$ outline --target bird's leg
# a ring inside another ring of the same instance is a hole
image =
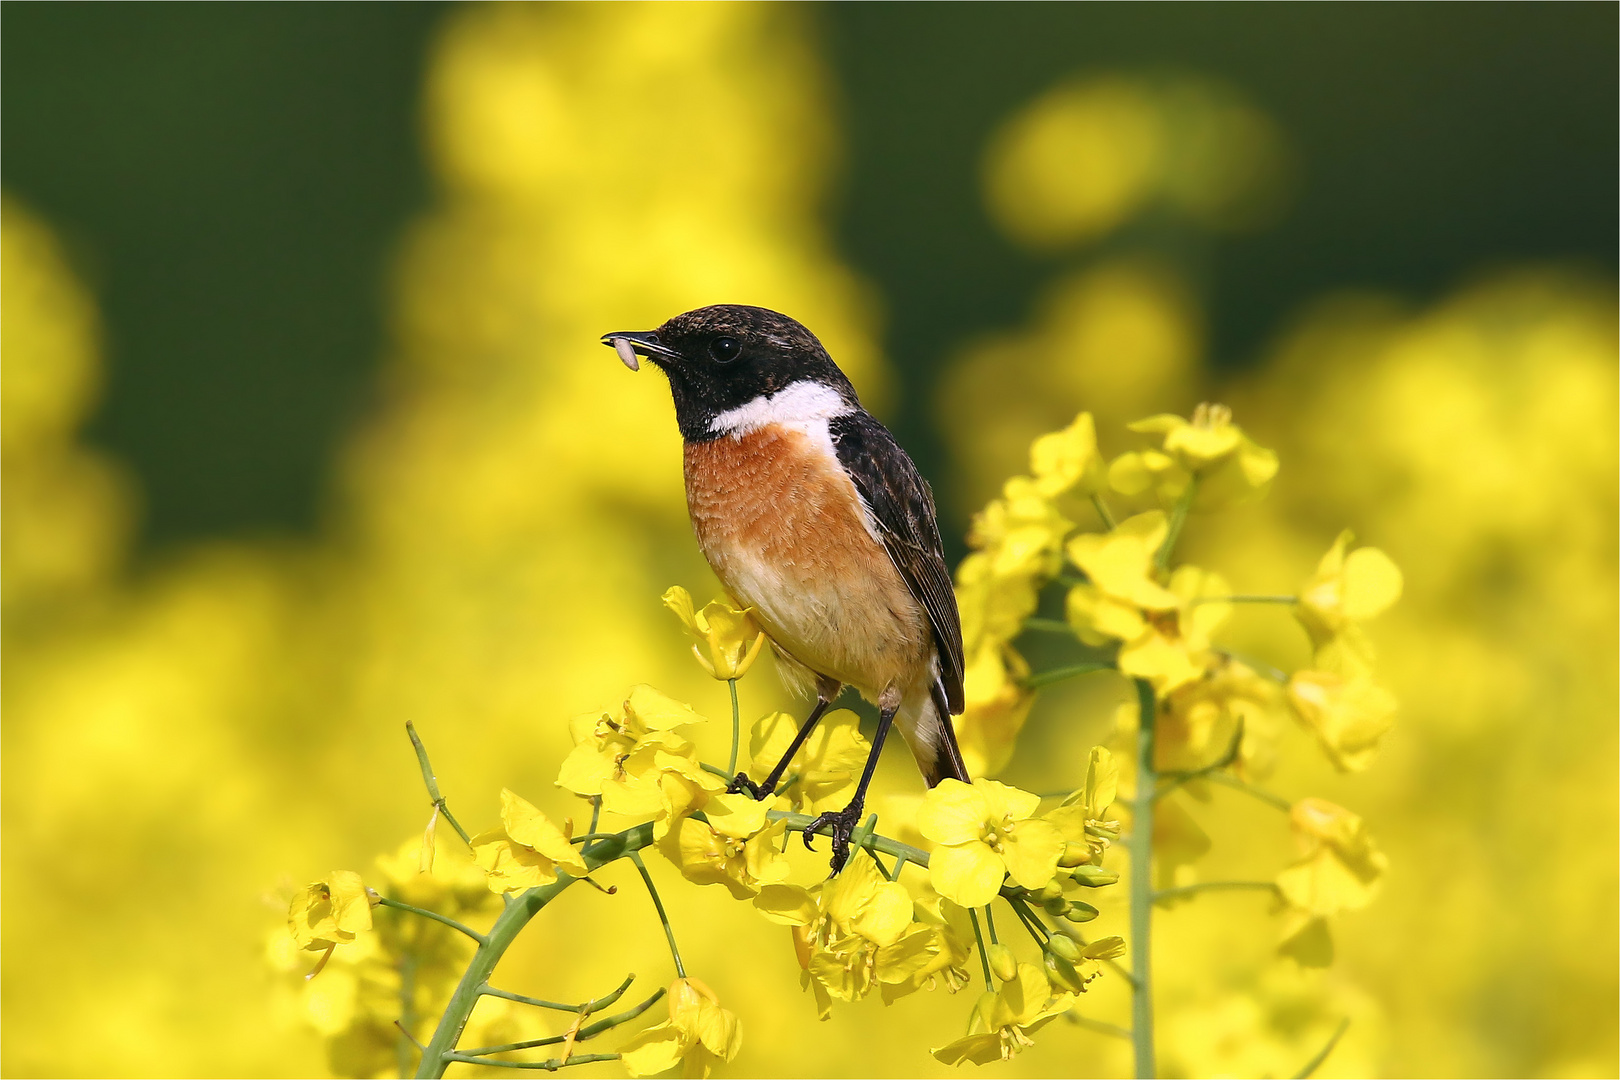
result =
[[[872,748],[853,799],[843,810],[823,813],[804,828],[802,838],[806,847],[811,848],[811,836],[823,826],[832,825],[832,854],[831,867],[835,874],[843,868],[850,854],[849,842],[863,812],[866,791],[875,771],[884,741],[899,707],[898,701],[890,701],[885,694],[885,704],[880,705],[880,717]]]
[[[728,787],[728,793],[745,792],[755,799],[760,800],[771,796],[790,763],[809,736],[823,714],[842,689],[842,684],[818,678],[818,701],[797,733],[786,752],[762,784],[755,784],[740,770]]]

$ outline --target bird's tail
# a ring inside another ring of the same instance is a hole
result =
[[[943,686],[937,679],[931,684],[929,696],[904,702],[896,719],[930,789],[949,777],[970,783],[951,719]]]

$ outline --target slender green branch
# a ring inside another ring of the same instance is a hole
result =
[[[599,794],[590,797],[590,802],[592,807],[592,811],[588,834],[593,836],[597,834],[602,807],[602,796]]]
[[[902,854],[896,857],[896,861],[892,871],[889,876],[890,881],[898,881],[902,870],[909,861],[908,855]]]
[[[1233,595],[1197,597],[1188,602],[1191,606],[1208,603],[1234,603],[1279,604],[1295,605],[1299,603],[1299,597],[1290,595],[1233,594]]]
[[[1129,899],[1129,922],[1131,934],[1132,1012],[1132,1036],[1136,1077],[1140,1079],[1156,1076],[1155,1060],[1151,938],[1153,897],[1152,874],[1155,791],[1155,747],[1156,701],[1152,684],[1143,679],[1135,679],[1139,714],[1136,748],[1135,793],[1131,801],[1131,828],[1127,843],[1130,862]],[[1189,498],[1180,503],[1183,519]]]
[[[1155,891],[1152,895],[1152,903],[1161,904],[1187,898],[1206,892],[1216,891],[1259,890],[1278,893],[1278,887],[1274,882],[1266,881],[1233,880],[1202,882]]]
[[[405,948],[399,968],[400,978],[398,995],[401,1016],[395,1022],[402,1038],[396,1042],[396,1060],[401,1077],[412,1071],[413,1061],[411,1051],[413,1046],[418,1055],[425,1049],[423,1045],[411,1031],[417,1020],[415,1007],[416,971],[419,961],[414,949]]]
[[[1085,662],[1034,674],[1024,679],[1022,684],[1029,689],[1038,689],[1077,676],[1104,670],[1113,670],[1115,665],[1111,663],[1097,662]]]
[[[999,942],[991,909],[991,904],[986,904],[984,908],[987,931],[992,944],[999,944]]]
[[[553,1002],[526,996],[488,986],[481,987],[481,995],[491,996],[537,1007],[571,1013],[581,1013],[587,1016],[613,1004],[624,994],[635,979],[633,972],[614,990],[608,994],[581,1004],[569,1004]]]
[[[1028,909],[1022,900],[1002,894],[1020,922],[1037,944],[1044,952],[1050,933],[1045,927]]]
[[[486,944],[487,940],[485,936],[457,921],[441,914],[381,895],[376,902],[381,906],[406,911],[450,927],[464,934],[481,945]]]
[[[1090,496],[1092,504],[1105,528],[1111,532],[1116,527],[1116,520],[1100,493],[1095,493]]]
[[[977,942],[983,970],[985,985],[988,990],[994,986],[994,981],[989,963],[987,950],[976,908],[969,908],[968,912],[970,916],[975,937]]]
[[[1244,793],[1286,813],[1291,812],[1294,806],[1289,800],[1259,787],[1229,773],[1215,772],[1206,777],[1211,781]]]
[[[1074,630],[1071,624],[1064,620],[1039,617],[1029,617],[1024,620],[1022,626],[1024,630],[1060,634],[1074,637]]]
[[[554,1072],[561,1068],[591,1063],[617,1060],[622,1056],[618,1053],[605,1054],[571,1055],[565,1059],[550,1059],[538,1062],[522,1062],[496,1061],[483,1058],[471,1058],[451,1051],[445,1055],[447,1061],[468,1063],[500,1068],[528,1070],[540,1070]]]
[[[1163,571],[1168,569],[1171,557],[1184,527],[1198,488],[1198,478],[1195,474],[1190,479],[1187,487],[1171,510],[1166,537],[1155,556],[1155,565],[1158,570]]]
[[[1346,1032],[1350,1024],[1350,1017],[1345,1017],[1341,1021],[1322,1049],[1295,1075],[1294,1080],[1308,1080],[1330,1055]]]
[[[661,987],[644,1001],[630,1009],[582,1028],[571,1037],[577,1042],[589,1040],[597,1035],[635,1019],[664,997],[666,989]],[[453,1060],[467,1060],[495,1054],[525,1050],[565,1042],[570,1036],[566,1034],[533,1040],[457,1051]],[[493,1065],[502,1064],[498,1062],[484,1062]]]
[[[470,834],[462,827],[449,810],[444,796],[440,793],[434,772],[431,767],[425,746],[416,731],[412,722],[407,720],[405,725],[407,734],[414,748],[424,782],[432,804],[437,810],[450,824],[463,841],[471,848]]]
[[[562,872],[552,884],[528,890],[509,902],[474,955],[456,988],[424,1053],[417,1075],[430,1078],[442,1076],[473,1009],[496,965],[516,937],[535,915],[576,881],[571,875]],[[653,824],[645,823],[600,841],[580,851],[589,871],[653,843]],[[572,1058],[569,1063],[581,1063],[582,1059]]]
[[[1129,1029],[1113,1024],[1085,1017],[1071,1011],[1064,1014],[1064,1018],[1071,1024],[1124,1040],[1130,1040],[1132,1036]]]
[[[660,896],[638,852],[630,851],[628,856],[637,869],[645,884],[664,930],[678,977],[685,978],[686,974],[673,932]]]
[[[740,740],[740,712],[737,685],[737,679],[733,678],[726,681],[730,692],[732,719],[732,739],[728,767],[728,771],[735,775],[736,771]]]
[[[718,767],[705,762],[700,762],[699,767],[706,772],[729,782],[735,778],[735,773],[726,771]]]
[[[1285,671],[1272,665],[1245,655],[1225,649],[1215,649],[1216,653],[1226,659],[1242,663],[1259,673],[1276,682],[1286,685],[1290,680],[1289,674]]]

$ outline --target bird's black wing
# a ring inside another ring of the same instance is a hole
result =
[[[950,575],[944,560],[931,488],[890,432],[867,413],[856,412],[831,419],[830,431],[838,457],[873,517],[886,552],[915,597],[923,604],[931,623],[940,659],[941,680],[951,715],[963,711],[964,654],[959,614]]]

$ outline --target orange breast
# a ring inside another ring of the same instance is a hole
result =
[[[934,647],[925,613],[866,526],[856,490],[821,440],[794,428],[774,424],[753,432],[685,446],[685,474],[689,510],[701,549],[728,591],[752,608],[779,649],[811,670],[851,684],[873,697],[889,687],[908,688],[924,676]]]

